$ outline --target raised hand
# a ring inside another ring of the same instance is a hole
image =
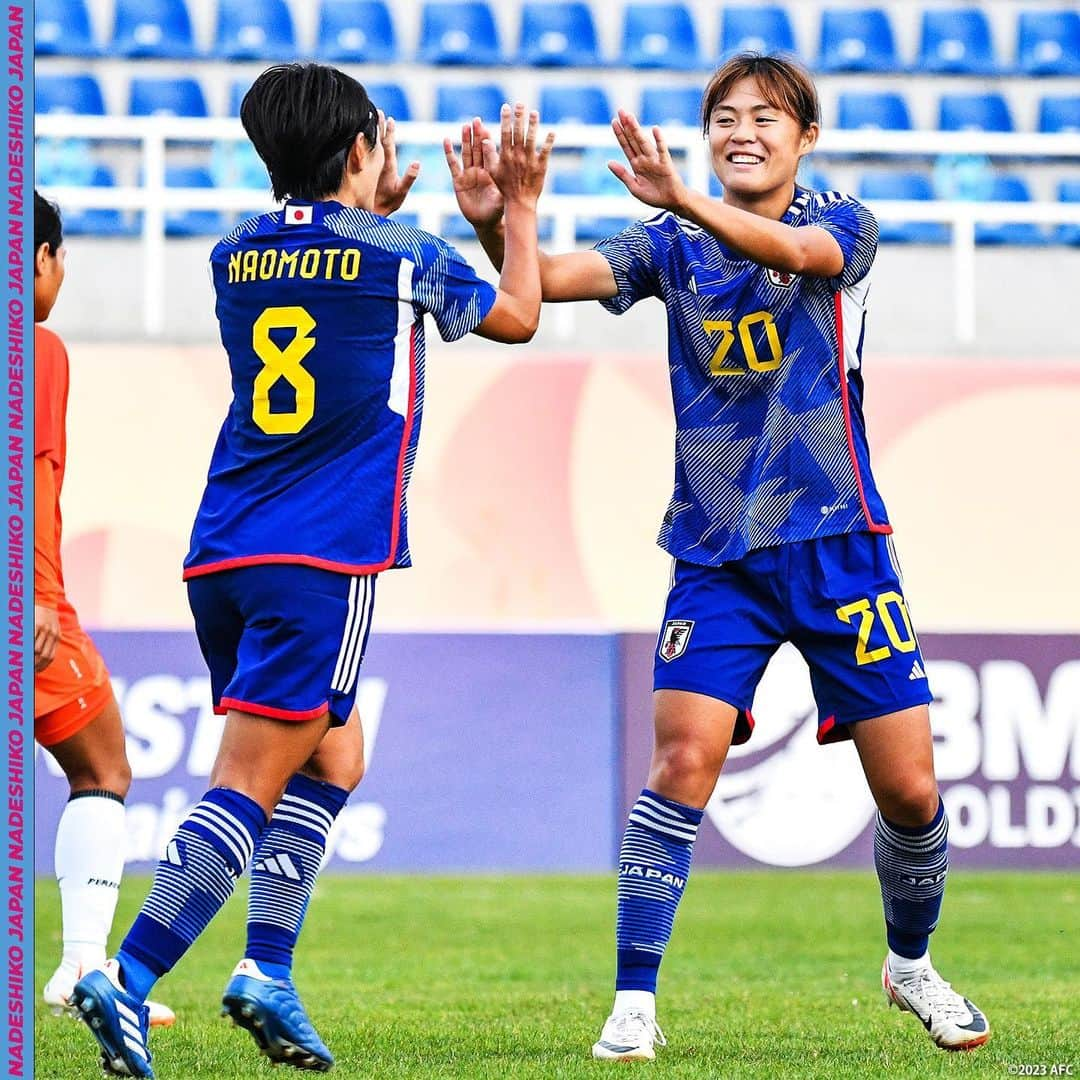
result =
[[[504,206],[503,196],[484,165],[482,149],[483,143],[490,140],[490,133],[478,117],[462,127],[461,156],[459,160],[449,139],[444,139],[443,147],[453,184],[453,188],[461,213],[473,228],[479,230],[496,225],[502,217]]]
[[[551,151],[555,138],[554,132],[549,132],[538,150],[536,140],[539,115],[536,111],[529,112],[526,126],[526,108],[520,101],[512,108],[504,103],[500,118],[500,147],[497,154],[491,138],[484,139],[481,143],[485,168],[506,201],[514,200],[534,207],[543,187]]]
[[[384,162],[378,178],[375,195],[374,212],[387,217],[401,206],[420,172],[420,163],[416,161],[411,162],[403,175],[398,175],[395,138],[395,123],[393,118],[386,118],[380,109],[379,114],[379,136],[384,152]]]
[[[673,162],[660,128],[654,125],[650,136],[631,113],[620,109],[617,118],[611,122],[613,130],[630,168],[618,162],[609,162],[608,167],[632,195],[648,205],[663,209],[678,211],[685,201],[688,191]]]

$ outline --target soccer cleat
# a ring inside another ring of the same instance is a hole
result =
[[[43,999],[54,1015],[66,1015],[77,1019],[77,1012],[72,1005],[70,999],[76,983],[84,974],[81,967],[74,970],[62,964],[46,984],[43,991]],[[168,1006],[149,1000],[145,1002],[148,1009],[150,1027],[171,1027],[176,1021],[175,1013]]]
[[[70,1002],[76,1013],[90,1028],[101,1049],[101,1066],[109,1075],[154,1078],[148,1046],[149,1012],[147,1006],[125,991],[120,982],[119,964],[115,959],[109,959],[102,967],[94,969],[77,982],[71,994]]]
[[[255,961],[244,958],[236,967],[223,995],[221,1016],[230,1016],[235,1024],[250,1032],[262,1052],[275,1064],[283,1062],[300,1069],[327,1072],[335,1061],[308,1018],[294,986],[290,980],[270,978],[261,971]]]
[[[593,1059],[608,1060],[633,1061],[637,1060],[650,1061],[655,1059],[654,1043],[666,1046],[666,1038],[653,1017],[638,1009],[629,1009],[610,1016],[605,1023],[599,1040],[592,1047]]]
[[[882,985],[888,1003],[916,1015],[936,1045],[944,1049],[954,1051],[972,1050],[986,1043],[991,1035],[990,1025],[983,1013],[970,1001],[958,993],[930,965],[900,982],[891,976],[887,957],[882,970]]]

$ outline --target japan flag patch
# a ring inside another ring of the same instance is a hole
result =
[[[284,211],[284,225],[298,225],[311,224],[313,220],[313,206],[287,205]]]
[[[693,620],[668,620],[665,624],[660,638],[659,655],[663,661],[668,662],[675,660],[685,652],[693,628],[695,624]]]

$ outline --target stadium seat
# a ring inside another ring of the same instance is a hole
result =
[[[991,132],[1011,132],[1015,130],[1008,104],[1000,93],[958,93],[941,95],[939,109],[939,129],[943,131],[956,131],[973,130]]]
[[[560,85],[543,87],[539,100],[539,111],[543,125],[560,124],[610,124],[613,114],[606,90],[596,85]]]
[[[101,88],[96,78],[88,74],[40,74],[35,79],[35,110],[36,114],[69,113],[84,115],[105,115],[105,108]]]
[[[1080,180],[1061,181],[1058,187],[1058,197],[1060,202],[1080,203]],[[1059,225],[1057,232],[1057,238],[1058,242],[1080,247],[1080,224],[1066,224]]]
[[[982,245],[1041,245],[1047,242],[1047,234],[1041,226],[1028,222],[1005,222],[1001,223],[977,223],[975,230],[976,243]],[[1026,181],[1015,175],[995,175],[992,180],[988,201],[1001,202],[1031,202],[1031,194]]]
[[[414,119],[413,112],[408,98],[402,86],[395,83],[365,83],[364,86],[372,102],[383,112],[384,116],[392,117],[397,121],[406,121]]]
[[[819,56],[816,69],[825,72],[896,72],[903,68],[897,53],[891,22],[886,12],[879,8],[853,8],[825,9],[822,16]]]
[[[75,236],[90,235],[106,237],[119,237],[135,235],[137,229],[130,216],[117,208],[99,207],[90,207],[65,211],[63,217],[63,230],[65,235]],[[93,165],[88,180],[82,182],[82,186],[97,187],[115,187],[116,183],[113,173],[105,165]]]
[[[398,58],[397,39],[388,7],[383,0],[322,0],[316,44],[317,55],[325,60],[376,63],[394,62]]]
[[[269,197],[270,186],[266,167],[249,141],[245,140],[221,140],[213,145],[210,169],[211,175],[215,186],[224,188],[237,187],[257,189],[266,191]]]
[[[1080,75],[1080,11],[1063,9],[1044,11],[1021,11],[1018,21],[1017,67],[1024,73],[1030,75]]]
[[[229,226],[229,220],[220,210],[170,210],[165,213],[165,230],[168,237],[223,235]],[[167,166],[166,171],[166,188],[215,188],[214,179],[209,169],[201,166]]]
[[[215,47],[216,54],[222,58],[234,60],[290,60],[296,58],[297,46],[292,18],[286,0],[219,0]]]
[[[79,56],[97,56],[100,51],[93,37],[86,0],[36,0],[34,7],[35,31],[35,53],[40,56],[56,55]]]
[[[626,189],[605,165],[609,155],[606,151],[594,150],[586,152],[581,169],[557,173],[552,180],[552,194],[573,195],[626,195]],[[627,226],[633,218],[580,216],[575,220],[575,233],[578,240],[593,242],[613,235]]]
[[[531,66],[595,66],[601,63],[596,29],[591,10],[587,4],[579,2],[526,2],[521,7],[522,17],[518,58],[519,63]]]
[[[483,0],[467,0],[463,2],[444,2],[436,0],[425,4],[422,13],[418,59],[424,63],[437,64],[459,64],[493,66],[501,64],[504,59],[492,10]]]
[[[620,62],[633,68],[657,68],[689,70],[704,66],[692,14],[683,3],[631,3],[625,7]]]
[[[502,88],[494,84],[439,85],[436,92],[436,121],[462,124],[478,115],[488,124],[497,126],[501,107],[508,100]]]
[[[721,42],[720,47],[721,59],[725,59],[734,53],[747,50],[764,53],[775,52],[795,53],[796,49],[793,29],[786,10],[778,5],[754,5],[725,6],[722,18]]]
[[[193,57],[197,54],[189,11],[185,0],[117,0],[111,50],[112,54],[132,58],[150,58],[181,59]]]
[[[999,73],[999,66],[996,60],[989,23],[982,8],[974,5],[966,8],[933,8],[923,11],[918,67],[922,72],[957,74],[986,74]]]
[[[1063,95],[1059,96],[1046,96],[1041,99],[1039,110],[1039,131],[1045,133],[1080,132],[1080,95]]]
[[[639,119],[646,125],[701,127],[702,92],[696,87],[690,86],[668,87],[655,87],[649,86],[642,91]]]
[[[191,117],[205,117],[209,115],[202,87],[195,78],[176,78],[134,77],[130,84],[129,114],[133,116],[152,116],[157,115]]]
[[[858,197],[863,200],[933,201],[935,196],[930,179],[923,173],[889,171],[864,173],[859,180]],[[950,226],[943,222],[920,222],[879,220],[879,241],[883,243],[915,243],[932,244],[947,243],[950,238]]]
[[[831,190],[829,179],[821,170],[807,163],[804,157],[798,171],[797,182],[800,186],[816,191],[824,191]]]
[[[912,130],[913,126],[907,102],[903,95],[895,92],[849,92],[841,92],[838,97],[838,127],[847,130],[869,129],[892,130]]]

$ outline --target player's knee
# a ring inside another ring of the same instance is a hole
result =
[[[678,790],[714,779],[722,763],[710,747],[697,742],[684,740],[656,748],[649,783],[664,790]]]
[[[911,777],[898,777],[896,783],[886,792],[880,793],[879,808],[886,819],[895,824],[915,829],[931,822],[936,814],[940,799],[936,781],[933,775],[927,776],[918,775]]]
[[[125,798],[129,791],[132,778],[131,768],[125,757],[115,761],[86,761],[71,769],[68,775],[69,786],[72,794],[82,791],[102,790]]]

